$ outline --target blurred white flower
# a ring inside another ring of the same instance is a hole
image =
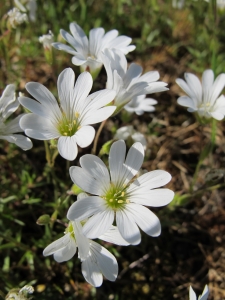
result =
[[[135,113],[134,112],[138,115],[142,115],[145,112],[150,112],[155,111],[155,107],[153,105],[157,104],[158,102],[154,99],[150,98],[146,98],[146,96],[145,95],[142,95],[135,97],[126,105],[124,107],[125,110],[131,113]]]
[[[25,285],[24,287],[20,289],[19,293],[26,292],[29,294],[32,294],[34,292],[34,288],[31,286]]]
[[[61,156],[69,160],[74,160],[78,152],[77,144],[82,148],[89,146],[92,142],[95,135],[95,131],[93,127],[89,125],[101,122],[109,117],[114,111],[116,107],[106,106],[115,97],[115,92],[110,90],[102,90],[89,95],[93,82],[91,75],[87,72],[82,73],[78,78],[74,88],[75,74],[71,68],[67,68],[59,75],[57,84],[60,102],[60,106],[51,92],[41,84],[34,82],[26,83],[26,89],[37,101],[31,99],[26,97],[20,97],[19,100],[21,104],[32,112],[22,117],[20,125],[28,136],[40,140],[45,140],[58,139],[58,150]]]
[[[185,5],[185,0],[172,0],[172,6],[175,8],[182,9]],[[225,0],[217,0],[216,3],[217,3],[217,7],[220,9],[221,9],[225,8]],[[198,2],[200,0],[191,0],[194,2]],[[204,1],[209,3],[211,1],[209,0],[204,0]]]
[[[196,75],[189,73],[185,73],[184,75],[186,82],[180,78],[176,79],[176,83],[185,91],[188,96],[182,96],[178,98],[177,102],[181,105],[187,107],[189,112],[198,112],[199,115],[208,118],[212,117],[217,120],[223,120],[225,113],[225,99],[224,95],[219,96],[223,89],[225,85],[225,73],[221,74],[214,80],[214,74],[212,70],[207,70],[203,72],[202,79],[202,84]]]
[[[102,60],[104,64],[107,74],[107,82],[106,87],[116,91],[116,96],[112,104],[117,106],[116,112],[114,114],[118,113],[122,108],[136,97],[142,95],[169,90],[166,87],[167,83],[158,81],[159,77],[159,73],[156,71],[151,71],[146,73],[142,76],[142,66],[132,63],[127,69],[127,61],[125,55],[121,51],[117,50],[112,50],[106,49],[102,55]]]
[[[25,13],[21,13],[18,8],[15,7],[9,11],[8,11],[7,15],[8,13],[8,18],[10,25],[14,28],[16,28],[18,24],[19,25],[23,23],[28,21],[27,14]]]
[[[118,274],[118,265],[115,257],[106,249],[102,246],[95,242],[85,237],[82,232],[82,224],[85,222],[73,221],[69,223],[69,224],[65,232],[65,235],[52,243],[43,250],[43,255],[46,256],[53,254],[54,259],[58,262],[69,261],[75,254],[78,247],[78,257],[81,261],[81,265],[82,273],[86,281],[92,285],[96,287],[101,286],[103,279],[103,274],[109,281],[115,281]],[[121,237],[116,226],[112,226],[104,235],[98,237],[105,241],[119,245],[123,245],[124,246],[129,244]],[[78,197],[78,201],[83,198],[78,196]]]
[[[41,36],[39,38],[39,42],[42,43],[44,48],[48,50],[52,48],[52,44],[54,40],[54,36],[51,30],[49,30],[49,33]]]
[[[142,144],[138,142],[131,147],[125,160],[126,150],[125,142],[122,139],[112,144],[109,155],[109,163],[110,173],[101,159],[97,156],[88,154],[81,157],[80,162],[81,167],[74,166],[70,168],[70,175],[73,182],[83,190],[92,195],[75,202],[69,209],[67,215],[68,220],[73,220],[80,221],[90,217],[83,227],[82,231],[85,236],[89,238],[96,238],[108,231],[112,225],[115,217],[118,229],[122,237],[129,243],[135,245],[140,243],[141,237],[139,227],[148,235],[156,237],[161,234],[161,226],[158,217],[143,205],[157,207],[166,205],[171,202],[174,196],[174,192],[168,189],[155,189],[166,184],[171,180],[171,176],[168,172],[160,170],[149,172],[139,177],[133,181],[139,170],[143,162],[144,156],[144,150]]]
[[[90,30],[89,35],[89,40],[79,25],[75,23],[70,23],[70,30],[72,35],[61,28],[60,32],[62,36],[72,47],[59,42],[53,43],[53,47],[59,50],[63,50],[73,55],[72,62],[74,65],[81,66],[81,71],[88,71],[92,74],[93,78],[96,78],[102,66],[101,53],[104,49],[113,49],[111,48],[119,49],[125,54],[132,51],[136,48],[134,45],[130,45],[132,38],[125,36],[118,36],[118,31],[114,29],[110,31],[105,34],[105,30],[102,28],[95,28]]]
[[[36,15],[37,5],[36,0],[14,0],[14,3],[17,8],[22,12],[25,13],[29,13],[29,18],[33,23],[36,19]]]
[[[202,295],[199,296],[198,299],[197,298],[197,297],[191,286],[190,285],[189,292],[189,300],[202,300],[207,300],[208,299],[209,291],[208,286],[206,285],[203,291]]]
[[[128,125],[130,126],[124,126],[118,129],[115,134],[114,139],[121,139],[126,140],[130,137],[134,142],[140,142],[143,146],[145,151],[146,149],[147,142],[144,135],[140,133],[135,130],[134,129],[132,125]]]
[[[172,0],[172,5],[174,8],[181,9],[184,7],[185,1],[186,0]]]
[[[28,294],[32,294],[34,292],[34,288],[31,286],[25,285],[23,288],[19,289],[20,288],[15,288],[9,291],[5,299],[8,300],[27,300],[31,299]]]
[[[7,85],[0,99],[0,139],[6,140],[11,143],[15,144],[24,150],[28,150],[32,148],[32,143],[30,139],[20,134],[16,134],[19,132],[23,132],[19,124],[21,117],[25,115],[22,114],[18,116],[14,119],[6,123],[6,119],[15,111],[16,111],[20,104],[19,103],[15,96],[15,85],[13,84],[9,84],[11,85]]]

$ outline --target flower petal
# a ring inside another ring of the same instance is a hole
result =
[[[7,134],[12,134],[20,132],[24,131],[23,130],[20,126],[19,124],[21,119],[25,114],[21,114],[19,115],[15,118],[6,123],[5,124],[4,131],[3,129],[4,133],[4,134],[9,135]]]
[[[144,159],[144,150],[143,145],[139,142],[135,142],[129,150],[126,159],[125,164],[125,168],[126,170],[124,174],[124,184],[126,184],[137,174],[141,167]]]
[[[214,80],[214,74],[212,70],[206,70],[203,72],[202,79],[203,96],[205,103],[210,102],[210,92],[212,88]]]
[[[71,111],[71,103],[72,101],[70,100],[73,94],[74,84],[75,79],[75,75],[72,69],[70,68],[66,68],[65,70],[61,72],[58,78],[57,85],[58,89],[58,93],[60,101],[60,103],[64,112],[65,112],[68,117]]]
[[[145,207],[141,205],[133,203],[129,203],[126,207],[127,212],[129,212],[129,214],[141,229],[147,234],[154,237],[159,236],[161,232],[161,227],[160,222],[158,218],[155,214]]]
[[[12,134],[10,135],[0,135],[0,139],[7,140],[8,142],[16,144],[19,147],[25,151],[31,149],[33,145],[30,139],[25,136],[17,134]]]
[[[82,126],[75,134],[75,138],[78,145],[82,148],[84,148],[90,145],[92,142],[94,138],[95,134],[95,129],[91,126]]]
[[[197,300],[196,294],[195,293],[191,286],[190,285],[189,292],[189,300]]]
[[[93,241],[91,241],[90,244],[91,259],[93,257],[100,271],[107,279],[111,281],[115,281],[117,277],[118,273],[118,265],[115,257],[105,248]]]
[[[92,77],[89,72],[83,72],[83,73],[78,76],[80,77],[78,77],[74,88],[73,97],[71,97],[71,108],[74,112],[74,113],[78,112],[80,113],[83,108],[83,103],[84,101],[87,97],[91,89],[93,84],[93,80]]]
[[[70,23],[70,30],[77,44],[76,45],[76,49],[85,56],[89,55],[88,54],[89,49],[88,48],[88,43],[89,45],[88,39],[84,32],[80,26],[74,22],[72,23]],[[79,44],[79,48],[78,46]]]
[[[187,83],[189,87],[192,91],[192,92],[199,103],[202,101],[202,86],[200,81],[198,77],[195,75],[191,73],[185,73],[184,76]]]
[[[157,81],[160,77],[159,72],[157,71],[150,71],[142,75],[139,79],[139,81],[145,81],[149,83]]]
[[[66,159],[71,161],[75,159],[77,156],[78,151],[77,146],[76,137],[74,136],[61,136],[58,141],[58,146],[57,144],[58,150],[59,152],[62,157]]]
[[[88,239],[83,235],[82,230],[82,226],[80,222],[78,221],[73,221],[72,224],[75,235],[77,247],[78,247],[79,255],[79,257],[82,261],[88,257],[89,251],[89,239]]]
[[[104,195],[104,186],[102,186],[101,182],[98,182],[88,171],[83,169],[79,167],[73,166],[75,167],[70,167],[69,171],[70,173],[71,178],[74,183],[79,186],[82,190],[91,194],[98,195]]]
[[[126,246],[130,244],[128,242],[124,240],[119,231],[117,227],[112,225],[109,229],[108,231],[107,231],[102,235],[98,237],[98,238],[107,242],[112,243],[117,245]]]
[[[75,254],[77,249],[76,244],[74,238],[70,238],[70,240],[66,247],[63,248],[57,251],[53,254],[54,259],[58,262],[62,262],[70,260]]]
[[[36,82],[30,82],[25,85],[28,92],[43,105],[44,105],[47,110],[54,114],[56,118],[60,118],[61,116],[61,112],[59,108],[58,104],[55,98],[51,92],[44,86],[43,85]]]
[[[0,100],[0,111],[3,116],[3,118],[7,118],[4,116],[7,114],[9,116],[7,107],[15,101],[15,86],[14,84],[11,84],[7,85],[3,92],[1,97]]]
[[[141,241],[141,236],[140,231],[133,218],[130,214],[125,208],[124,210],[118,211],[117,210],[116,217],[116,221],[118,229],[122,237],[129,243],[133,245],[136,245],[140,243]]]
[[[99,123],[105,120],[111,116],[114,112],[116,110],[116,106],[108,106],[97,110],[90,110],[86,113],[81,122],[83,126],[89,124],[94,124]]]
[[[201,296],[200,296],[199,300],[207,300],[209,294],[209,290],[207,285],[206,285]]]
[[[178,78],[177,77],[176,82],[184,91],[189,97],[193,99],[194,98],[196,97],[195,96],[192,90],[183,79]],[[195,106],[197,103],[196,98],[195,100],[196,102]]]
[[[43,105],[39,102],[27,97],[19,97],[19,102],[26,108],[33,113],[43,118],[50,119],[54,122],[57,122],[57,120],[55,117],[54,113],[53,113],[49,110],[46,109],[46,106]]]
[[[124,80],[124,87],[125,89],[129,89],[129,88],[132,84],[134,82],[139,78],[143,70],[143,68],[141,66],[134,63],[132,63],[129,67],[125,75]]]
[[[92,286],[97,287],[101,286],[103,281],[103,277],[99,270],[99,268],[96,263],[92,261],[91,257],[89,257],[84,261],[82,262],[81,269],[83,275],[86,281],[92,285]]]
[[[174,192],[168,189],[154,189],[156,190],[152,190],[138,193],[138,191],[137,190],[135,194],[131,193],[129,197],[129,200],[134,203],[143,205],[147,206],[156,207],[160,207],[166,205],[172,201],[174,196]]]
[[[109,165],[110,169],[111,181],[116,185],[122,184],[121,183],[121,179],[123,179],[124,170],[124,166],[126,147],[125,142],[122,140],[120,140],[114,143],[113,143],[110,149],[109,158]]]
[[[225,85],[225,74],[223,73],[218,76],[214,82],[214,83],[211,89],[210,101],[212,105],[214,104],[219,95],[222,91]]]
[[[196,103],[193,101],[194,100],[186,96],[182,96],[180,97],[179,97],[177,101],[178,103],[179,104],[185,107],[188,107],[194,109],[192,110],[197,110]]]
[[[102,43],[102,39],[104,35],[105,31],[103,28],[93,28],[95,29],[91,29],[89,33],[89,50],[91,54],[92,55],[98,59],[99,57],[99,53],[103,47]]]
[[[59,137],[59,133],[58,133],[56,128],[55,128],[50,120],[41,117],[32,113],[28,114],[25,114],[20,120],[20,126],[25,132],[28,136],[36,139],[43,140],[48,140],[52,139],[57,138]]]
[[[58,42],[55,42],[51,44],[55,49],[64,51],[70,54],[75,55],[77,52],[71,47],[62,43]]]
[[[111,226],[113,222],[114,218],[114,211],[110,209],[106,209],[106,207],[104,210],[95,214],[84,224],[83,229],[83,234],[87,237],[91,239],[97,238],[106,232]]]
[[[70,240],[70,233],[67,233],[67,234],[53,242],[44,249],[43,254],[44,256],[48,256],[55,253],[56,252],[61,249],[65,247],[69,244]]]
[[[94,177],[103,187],[104,190],[104,188],[106,189],[108,188],[110,184],[110,180],[109,173],[107,168],[101,159],[94,155],[88,154],[86,154],[80,158],[80,164],[82,168],[86,171],[90,173],[90,175]]]
[[[137,196],[139,192],[142,193],[149,191],[151,189],[157,188],[162,186],[166,184],[171,180],[171,176],[168,172],[161,170],[157,170],[149,172],[145,174],[144,174],[135,180],[129,187],[127,191],[132,193],[133,196],[135,191],[137,194]]]
[[[78,201],[77,201],[71,205],[67,213],[67,218],[70,220],[83,220],[92,215],[100,212],[105,211],[105,202],[102,198],[94,196],[91,196]]]

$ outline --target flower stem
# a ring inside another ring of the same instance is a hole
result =
[[[45,140],[44,142],[46,155],[46,159],[48,164],[51,168],[54,167],[55,160],[58,154],[58,152],[57,148],[53,145],[50,145],[49,147],[48,141]]]
[[[99,127],[97,132],[95,138],[93,146],[91,153],[94,154],[96,154],[97,146],[99,138],[99,137],[104,126],[106,122],[106,120],[104,120]]]
[[[50,152],[49,148],[48,141],[44,140],[45,149],[46,155],[46,159],[48,164],[50,165]]]
[[[212,119],[212,123],[211,134],[211,151],[212,153],[215,143],[216,137],[217,125],[217,121],[216,119]]]

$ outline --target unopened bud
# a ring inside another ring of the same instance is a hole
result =
[[[49,224],[50,220],[50,216],[47,214],[43,214],[45,215],[40,216],[36,222],[38,225],[45,225]]]

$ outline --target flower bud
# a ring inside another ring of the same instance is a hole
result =
[[[40,216],[36,222],[38,225],[45,225],[49,224],[50,220],[50,216],[47,214],[43,214],[45,215]]]

